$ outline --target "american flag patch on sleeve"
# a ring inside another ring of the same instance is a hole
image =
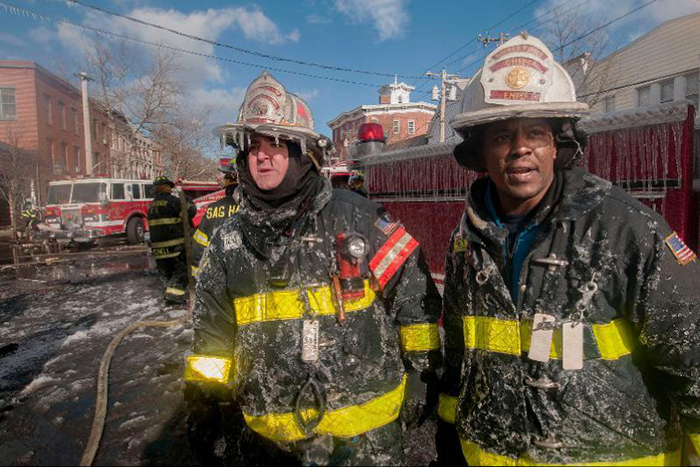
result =
[[[696,257],[695,253],[684,243],[678,235],[675,232],[669,236],[664,240],[680,265],[685,265],[697,258]]]
[[[379,217],[375,223],[376,227],[386,235],[388,236],[392,234],[401,224],[393,219],[388,213],[384,213],[383,215]]]

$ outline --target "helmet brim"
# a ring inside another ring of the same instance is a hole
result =
[[[527,104],[507,106],[495,106],[471,112],[466,112],[455,116],[450,122],[451,127],[458,133],[463,136],[468,133],[471,128],[489,123],[517,118],[543,118],[547,119],[558,118],[580,118],[589,114],[589,107],[586,103],[580,102],[551,102],[549,103]]]

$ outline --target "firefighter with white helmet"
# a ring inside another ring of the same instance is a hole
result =
[[[471,185],[461,220],[454,231],[447,256],[444,307],[446,369],[441,382],[437,444],[441,462],[484,465],[679,465],[684,438],[697,447],[700,443],[700,268],[695,256],[663,218],[610,183],[572,165],[587,143],[576,122],[587,113],[587,105],[577,102],[572,80],[540,40],[522,33],[494,50],[464,91],[461,112],[449,123],[464,139],[453,152],[460,165],[488,174]]]
[[[236,444],[254,441],[239,450],[244,462],[287,462],[286,456],[306,465],[336,465],[401,464],[403,460],[401,413],[420,416],[425,396],[424,380],[430,380],[440,356],[437,317],[441,308],[439,296],[416,240],[378,205],[347,190],[333,190],[320,169],[333,144],[314,130],[310,108],[265,71],[248,88],[237,122],[216,128],[223,142],[240,148],[237,164],[242,208],[212,235],[197,272],[193,354],[188,357],[185,375],[191,432],[211,441],[211,420],[217,420],[215,401],[234,399],[246,421]]]

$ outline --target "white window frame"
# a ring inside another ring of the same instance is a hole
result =
[[[16,89],[13,87],[6,87],[0,87],[0,120],[17,120],[17,112]],[[3,95],[8,95],[4,93],[11,93],[12,103],[3,101]],[[10,114],[9,109],[9,108],[14,107],[14,112]]]
[[[47,125],[51,126],[53,125],[52,106],[52,99],[49,95],[45,94],[43,95],[44,103],[44,109],[46,121]]]
[[[637,93],[637,107],[645,107],[651,105],[651,85],[645,85],[647,86],[643,86],[636,89]],[[646,91],[647,95],[645,104],[642,101],[642,91]]]
[[[407,128],[408,134],[412,135],[415,134],[415,121],[413,120],[408,120],[407,124]]]
[[[674,101],[674,93],[675,83],[674,79],[669,79],[671,80],[666,80],[659,83],[660,89],[660,103],[668,103]],[[663,91],[665,86],[670,86],[670,97],[664,100]]]
[[[392,122],[392,133],[395,134],[399,134],[400,132],[400,120],[396,119],[395,118]]]

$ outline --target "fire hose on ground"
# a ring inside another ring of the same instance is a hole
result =
[[[189,302],[187,311],[183,317],[168,321],[142,321],[134,322],[114,336],[104,353],[99,366],[97,381],[97,387],[94,417],[89,437],[80,462],[81,466],[91,466],[98,450],[104,428],[107,412],[109,371],[111,360],[116,349],[124,337],[137,330],[148,327],[154,327],[165,328],[184,324],[191,319],[194,295],[192,276],[189,274],[192,257],[190,238],[190,230],[187,201],[181,189],[179,194],[181,207],[181,212],[184,234],[186,239],[185,246],[188,282]]]

